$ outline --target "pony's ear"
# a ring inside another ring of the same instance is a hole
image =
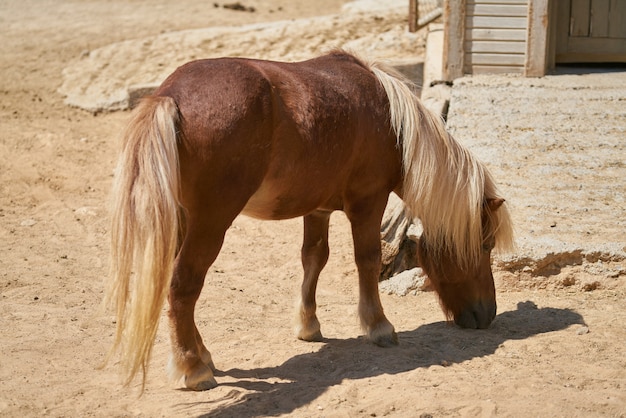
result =
[[[505,199],[501,198],[490,198],[486,200],[486,204],[490,211],[494,212],[500,208],[505,201]]]

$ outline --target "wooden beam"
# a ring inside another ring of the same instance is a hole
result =
[[[594,0],[592,6],[590,25],[590,37],[604,38],[609,37],[609,32],[610,0]]]
[[[590,0],[571,0],[570,30],[570,37],[585,37],[589,36],[589,32],[591,11],[591,4]]]
[[[515,54],[525,55],[526,50],[526,43],[522,41],[515,41],[511,42],[503,41],[465,41],[465,49],[467,53],[492,53]]]
[[[480,65],[485,66],[491,65],[496,66],[517,66],[521,69],[524,64],[525,58],[523,54],[512,54],[494,53],[490,54],[486,53],[472,53],[467,55],[465,59],[468,66]]]
[[[479,65],[472,65],[467,69],[473,74],[518,74],[522,73],[522,66],[497,66],[491,65],[487,66]]]
[[[465,40],[482,41],[521,41],[526,42],[526,31],[517,29],[466,29],[465,34]]]
[[[522,17],[496,16],[474,16],[468,15],[466,18],[466,25],[475,28],[519,29],[523,30],[527,28],[528,20],[526,16]]]
[[[444,61],[443,75],[446,80],[451,81],[464,75],[464,52],[465,20],[465,0],[444,0],[444,52],[443,50]]]
[[[466,0],[466,1],[468,5],[479,4],[495,4],[499,5],[506,4],[518,5],[522,5],[526,6],[528,0]]]
[[[610,6],[609,23],[609,29],[608,38],[626,38],[626,24],[623,22],[626,22],[626,2],[622,0],[611,0]]]
[[[504,17],[502,16],[519,17],[526,17],[527,9],[527,4],[517,5],[499,5],[477,4],[468,4],[467,9],[467,14],[475,16],[497,16]]]
[[[524,67],[525,69],[524,74],[528,77],[540,77],[545,75],[548,67],[549,36],[550,32],[549,27],[549,18],[550,0],[529,0],[528,23],[528,34],[526,56]]]
[[[409,32],[416,32],[418,29],[419,13],[418,0],[410,0],[409,3]]]
[[[549,9],[548,13],[549,17],[548,26],[548,47],[547,54],[546,73],[555,68],[556,64],[556,52],[558,37],[559,15],[559,9],[558,1],[551,0],[553,1],[549,1]]]

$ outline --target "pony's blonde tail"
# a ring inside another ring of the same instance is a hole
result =
[[[179,166],[176,133],[179,117],[177,105],[171,97],[151,97],[143,100],[135,110],[122,139],[122,149],[116,170],[112,194],[111,253],[111,275],[105,301],[116,310],[117,326],[114,342],[109,357],[119,349],[121,354],[121,366],[124,377],[124,384],[128,385],[141,369],[142,375],[142,392],[145,384],[147,368],[163,304],[170,287],[178,236],[179,186]]]

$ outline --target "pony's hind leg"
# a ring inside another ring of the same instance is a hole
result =
[[[227,227],[217,228],[204,228],[198,225],[191,225],[177,259],[169,295],[170,309],[169,313],[172,350],[170,362],[170,373],[173,378],[183,377],[187,388],[195,390],[206,390],[217,386],[213,372],[215,368],[210,355],[204,344],[195,324],[194,317],[195,306],[203,286],[206,272],[219,253]]]
[[[215,373],[216,369],[212,359],[212,357],[208,349],[207,349],[197,328],[194,323],[194,325],[196,328],[196,341],[202,362],[210,368]]]
[[[359,305],[358,309],[361,324],[369,339],[375,344],[384,347],[398,345],[397,336],[393,326],[385,316],[379,294],[378,283],[381,266],[381,255],[380,226],[387,199],[387,195],[377,196],[351,205],[346,209],[346,213],[351,223],[354,246],[355,260],[359,275]]]
[[[301,257],[304,273],[304,277],[301,289],[301,296],[297,310],[297,337],[302,340],[309,341],[322,341],[319,321],[316,315],[316,289],[319,276],[327,261],[329,256],[328,235],[330,212],[322,211],[316,211],[304,217],[304,236]]]

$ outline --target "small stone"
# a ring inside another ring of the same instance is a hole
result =
[[[576,283],[576,279],[574,277],[569,276],[565,278],[564,278],[562,282],[563,286],[564,286],[568,287],[573,285]]]
[[[96,216],[97,214],[96,209],[98,208],[89,206],[85,206],[77,209],[73,212],[77,215],[84,216]]]
[[[22,226],[29,227],[34,225],[38,222],[32,219],[28,219],[23,221],[19,224]]]
[[[383,292],[400,296],[404,296],[413,290],[423,290],[426,280],[426,276],[421,268],[417,267],[410,270],[407,270],[396,275],[387,280],[383,281],[379,283],[379,289]]]
[[[588,327],[586,326],[581,326],[576,332],[577,335],[581,335],[588,334],[590,332]]]
[[[421,224],[419,224],[411,223],[408,228],[406,232],[406,236],[411,240],[414,242],[418,242],[420,237],[423,233],[423,228]]]
[[[582,289],[587,292],[593,291],[599,289],[600,287],[600,282],[596,281],[588,283],[587,283],[583,285]]]

